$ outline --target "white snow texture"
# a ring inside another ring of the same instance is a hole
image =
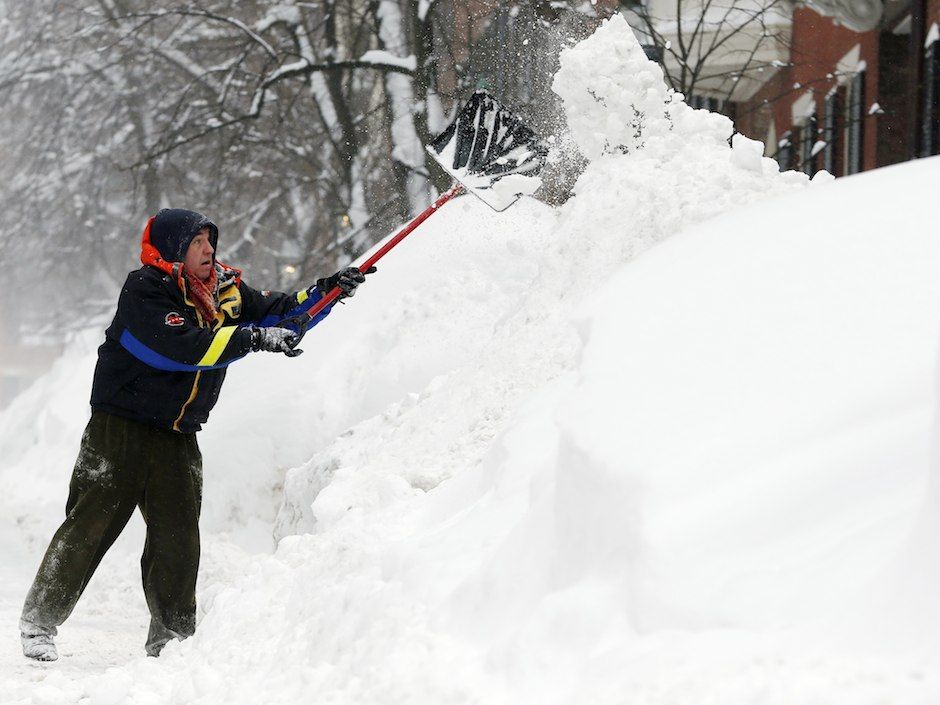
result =
[[[50,666],[26,665],[15,652],[15,617],[41,553],[60,516],[100,332],[76,341],[58,366],[3,414],[0,429],[0,545],[8,549],[0,624],[11,645],[0,647],[0,701],[19,705],[372,703],[837,705],[934,704],[940,700],[939,500],[936,479],[937,339],[940,323],[940,243],[928,226],[940,161],[927,159],[829,183],[779,171],[757,142],[731,135],[731,123],[671,96],[622,18],[617,16],[563,55],[555,83],[578,147],[589,161],[570,201],[556,210],[527,197],[499,215],[468,195],[448,204],[386,259],[367,285],[305,338],[308,354],[295,360],[259,355],[232,367],[223,400],[200,438],[206,462],[204,548],[198,633],[152,660],[141,656],[146,619],[135,566],[142,530],[136,523],[108,557],[60,637],[62,660]],[[255,539],[273,526],[280,541],[274,551]]]

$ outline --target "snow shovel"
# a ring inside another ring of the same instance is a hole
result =
[[[477,90],[445,131],[435,138],[427,148],[428,152],[457,182],[357,268],[364,273],[447,202],[463,192],[472,193],[498,212],[505,210],[524,194],[531,194],[540,183],[537,177],[543,166],[548,152],[548,146],[530,129],[486,91]],[[276,324],[297,326],[302,337],[309,322],[340,295],[342,291],[337,285],[304,313]]]

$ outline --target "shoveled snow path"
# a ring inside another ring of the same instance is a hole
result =
[[[52,663],[35,662],[22,657],[18,635],[18,622],[24,598],[46,545],[62,518],[61,511],[55,512],[53,503],[48,503],[41,516],[29,517],[29,527],[7,515],[0,522],[0,554],[5,558],[0,564],[0,705],[17,705],[21,703],[115,702],[112,678],[97,678],[112,669],[121,669],[136,661],[149,661],[154,668],[158,664],[144,655],[144,645],[150,619],[140,582],[139,556],[144,543],[144,526],[139,514],[135,516],[103,561],[71,616],[56,638],[60,659]],[[221,536],[203,535],[203,558],[200,576],[199,596],[202,600],[243,570],[252,557]]]
[[[36,535],[28,536],[10,517],[5,517],[0,535],[4,559],[0,564],[0,697],[0,703],[37,702],[69,696],[76,702],[84,695],[76,685],[90,674],[100,673],[111,667],[124,664],[142,655],[149,617],[139,584],[139,570],[130,550],[134,544],[143,545],[139,527],[129,527],[102,564],[72,616],[56,640],[60,658],[54,663],[35,662],[22,657],[18,635],[18,622],[23,601],[45,547]],[[42,516],[42,526],[48,528],[50,537],[60,516]]]

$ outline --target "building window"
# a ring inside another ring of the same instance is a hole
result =
[[[854,174],[863,170],[864,119],[865,115],[864,104],[864,93],[865,71],[855,73],[849,83],[846,100],[846,114],[845,141],[846,145],[845,174]]]
[[[724,102],[716,98],[691,94],[688,99],[687,102],[689,106],[695,109],[702,109],[717,113],[722,111]]]
[[[664,56],[662,47],[655,44],[645,44],[641,46],[648,59],[657,63],[662,63]],[[639,2],[635,4],[638,6]]]
[[[920,156],[925,157],[940,153],[940,105],[940,41],[934,41],[925,48],[923,83],[924,87],[923,96]]]
[[[781,171],[785,171],[792,168],[792,158],[793,154],[792,143],[792,133],[788,131],[782,135],[778,144],[778,148],[776,156]]]
[[[715,113],[724,115],[733,120],[735,119],[736,104],[732,101],[702,95],[690,94],[685,98],[685,102],[691,107],[695,109],[703,109]]]
[[[807,117],[799,129],[799,137],[800,169],[809,176],[812,177],[816,172],[814,148],[817,140],[818,125],[817,116],[814,114]]]
[[[843,122],[842,111],[845,89],[837,88],[828,94],[825,100],[824,131],[824,138],[826,145],[823,155],[823,168],[835,176],[843,175],[842,166],[843,145],[842,132]]]

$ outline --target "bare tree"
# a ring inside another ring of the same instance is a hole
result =
[[[628,9],[628,19],[652,56],[661,62],[669,86],[689,99],[694,96],[729,102],[747,101],[777,71],[790,63],[790,53],[792,0],[642,0]]]
[[[0,0],[4,13],[0,28],[0,94],[9,108],[0,113],[0,158],[7,187],[0,195],[0,255],[6,263],[31,262],[44,280],[64,282],[41,303],[15,304],[27,321],[42,320],[43,309],[100,301],[102,312],[135,256],[127,241],[160,206],[185,205],[212,213],[222,228],[221,256],[248,267],[250,276],[272,287],[290,288],[354,257],[418,209],[449,181],[423,149],[478,79],[470,51],[498,13],[538,5],[537,21],[548,26],[555,6],[502,0],[468,3],[458,0],[239,0],[170,0],[157,4],[140,0]],[[14,266],[8,269],[20,284],[26,277]],[[511,71],[513,58],[507,49],[505,59]]]

